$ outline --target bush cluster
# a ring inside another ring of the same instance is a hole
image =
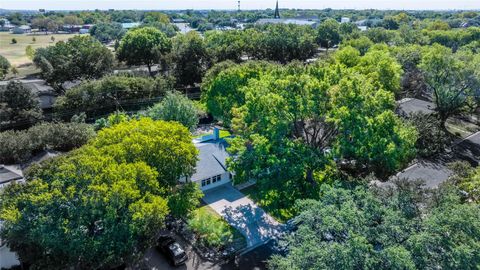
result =
[[[55,113],[62,119],[70,119],[72,115],[78,114],[84,111],[88,117],[92,117],[99,116],[114,112],[120,107],[125,110],[129,110],[138,109],[158,102],[165,93],[173,88],[173,79],[162,77],[158,77],[154,79],[147,77],[135,77],[123,75],[117,76],[108,76],[98,80],[85,82],[67,91],[65,95],[58,98],[54,106]]]
[[[15,131],[11,130],[0,133],[0,163],[19,163],[27,161],[35,154],[43,150],[48,149],[62,151],[68,151],[84,144],[95,135],[95,133],[92,126],[84,123],[40,123],[26,130],[20,131]]]

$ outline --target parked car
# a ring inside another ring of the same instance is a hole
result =
[[[171,236],[162,236],[158,239],[157,250],[158,250],[166,255],[168,259],[172,265],[177,266],[185,263],[188,259],[188,257],[186,253],[184,248]]]

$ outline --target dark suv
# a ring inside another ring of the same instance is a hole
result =
[[[175,266],[177,266],[185,263],[188,259],[188,257],[183,247],[177,242],[176,242],[174,238],[170,236],[163,236],[159,238],[157,247],[156,248],[160,251],[165,254],[171,263]]]

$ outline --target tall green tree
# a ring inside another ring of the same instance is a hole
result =
[[[320,45],[328,50],[328,49],[332,47],[340,42],[340,25],[336,20],[332,19],[328,19],[324,21],[318,26],[318,33],[317,40]]]
[[[451,116],[462,112],[469,101],[473,99],[480,80],[478,73],[475,73],[475,67],[470,61],[466,61],[459,55],[454,53],[448,48],[436,44],[427,49],[423,56],[420,67],[424,74],[428,89],[432,95],[440,121],[441,127],[445,129],[445,122]]]
[[[113,64],[113,56],[109,49],[93,38],[89,36],[76,36],[66,41],[61,41],[52,46],[37,49],[35,55],[33,62],[41,69],[41,74],[44,79],[58,90],[63,92],[63,82],[72,81],[80,79],[91,79],[98,78],[111,71]]]
[[[197,205],[202,194],[197,185],[192,183],[182,186],[177,185],[178,178],[192,174],[195,166],[197,151],[186,128],[177,123],[157,121],[145,118],[120,123],[100,131],[97,137],[82,148],[47,162],[34,166],[26,173],[27,183],[9,185],[0,195],[0,217],[3,223],[0,232],[2,239],[11,249],[17,253],[22,261],[37,269],[109,269],[125,264],[132,265],[144,256],[145,250],[155,244],[158,231],[165,226],[165,218],[170,213],[177,217],[186,217]]]
[[[146,113],[149,117],[155,120],[175,121],[180,123],[192,131],[197,127],[199,121],[198,110],[194,102],[189,99],[183,95],[177,92],[168,92],[161,102],[148,109]]]
[[[12,127],[20,128],[29,126],[40,120],[42,117],[42,112],[39,106],[38,97],[33,93],[31,89],[25,87],[21,82],[15,81],[11,81],[5,86],[0,86],[0,131]]]
[[[173,68],[173,73],[177,80],[177,84],[185,86],[190,86],[200,82],[207,68],[207,53],[204,40],[197,32],[193,31],[183,35],[177,35],[173,40],[172,58],[174,67]]]
[[[461,204],[455,190],[448,188],[439,190],[429,197],[418,183],[399,181],[392,188],[382,189],[359,187],[353,189],[335,188],[329,187],[324,189],[320,200],[303,200],[298,203],[300,213],[293,221],[299,228],[284,239],[288,251],[286,256],[275,255],[269,262],[271,269],[432,269],[436,268],[449,269],[474,269],[478,266],[480,254],[477,248],[480,243],[480,213],[478,204]]]
[[[10,63],[4,56],[0,55],[0,79],[2,79],[3,80],[8,73],[9,69],[10,69],[11,65]]]
[[[146,65],[150,74],[152,75],[151,67],[156,63],[158,63],[160,58],[165,56],[171,49],[171,42],[164,33],[157,29],[152,27],[144,27],[140,28],[136,28],[128,31],[122,39],[117,50],[117,56],[120,61],[125,61],[127,65]]]

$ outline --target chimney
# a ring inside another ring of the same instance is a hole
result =
[[[215,141],[220,139],[220,130],[216,127],[215,126],[213,131],[214,139]]]

